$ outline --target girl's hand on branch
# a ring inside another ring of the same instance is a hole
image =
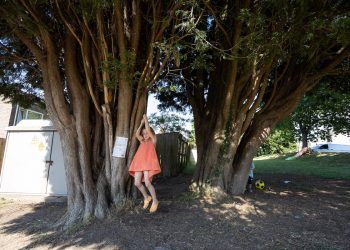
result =
[[[143,117],[142,118],[140,122],[139,128],[140,130],[145,123],[145,121]]]

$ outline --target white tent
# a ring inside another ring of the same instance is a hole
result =
[[[0,182],[0,193],[13,193],[30,194],[53,195],[67,195],[64,164],[59,135],[57,131],[53,128],[51,121],[45,120],[23,120],[16,125],[6,128],[7,132],[7,137]]]

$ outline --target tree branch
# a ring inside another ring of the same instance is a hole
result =
[[[135,58],[136,57],[138,53],[138,49],[140,37],[141,21],[140,4],[140,0],[133,0],[132,3],[132,27],[131,46],[132,50],[135,54]]]
[[[62,20],[66,26],[72,34],[76,39],[78,42],[81,47],[82,45],[82,44],[81,40],[76,33],[73,27],[68,23],[63,14],[61,11],[61,9],[59,5],[57,0],[55,0],[56,6],[58,10],[58,12]]]
[[[219,21],[216,15],[214,10],[213,9],[210,5],[210,4],[208,0],[202,0],[202,1],[206,7],[207,8],[208,8],[210,12],[211,12],[214,19],[220,30],[221,30],[225,37],[226,41],[230,48],[231,44],[230,39],[228,34]]]
[[[325,76],[330,72],[346,58],[350,56],[350,48],[347,44],[347,46],[341,48],[336,54],[334,59],[329,63],[323,67],[315,74],[308,77],[307,78],[306,82],[310,84],[310,89],[315,85],[314,83],[321,79],[321,78]]]
[[[16,29],[13,30],[13,31],[16,36],[27,46],[38,61],[41,66],[46,67],[46,57],[40,48],[29,39],[31,38],[28,37],[22,32]]]
[[[98,112],[102,117],[103,115],[103,113],[98,102],[96,97],[95,96],[94,91],[92,85],[92,77],[91,68],[92,66],[88,57],[89,52],[89,45],[87,36],[84,32],[83,34],[82,43],[82,53],[83,63],[86,81],[88,86],[89,93],[91,97],[95,107]]]

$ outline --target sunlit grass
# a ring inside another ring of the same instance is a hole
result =
[[[269,155],[266,155],[260,156],[254,159],[255,160],[263,160],[276,159],[282,157],[286,156],[285,155],[273,154]],[[291,154],[287,156],[286,157],[293,155]]]
[[[322,177],[326,178],[345,179],[350,179],[350,153],[340,153],[342,154],[331,153],[327,154],[323,153],[324,154],[312,154],[303,156],[290,161],[284,160],[291,155],[285,156],[263,156],[255,158],[254,160],[256,168],[254,172],[258,173],[285,174],[292,174],[314,176]]]
[[[9,204],[13,202],[12,200],[1,197],[0,200],[0,207],[2,207]]]
[[[253,160],[256,166],[255,173],[257,174],[261,173],[282,174],[291,174],[313,176],[338,179],[350,179],[350,153],[322,153],[318,154],[309,154],[293,160],[285,160],[294,154],[280,155],[268,155],[257,157]],[[196,167],[194,163],[189,163],[185,168],[183,172],[187,174],[193,174]]]

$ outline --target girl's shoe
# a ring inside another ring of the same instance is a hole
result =
[[[153,197],[149,196],[145,199],[144,198],[144,202],[143,209],[147,209],[151,200],[153,199],[151,198]]]
[[[151,214],[152,213],[156,212],[159,204],[159,201],[155,202],[153,200],[152,205],[150,209]]]

